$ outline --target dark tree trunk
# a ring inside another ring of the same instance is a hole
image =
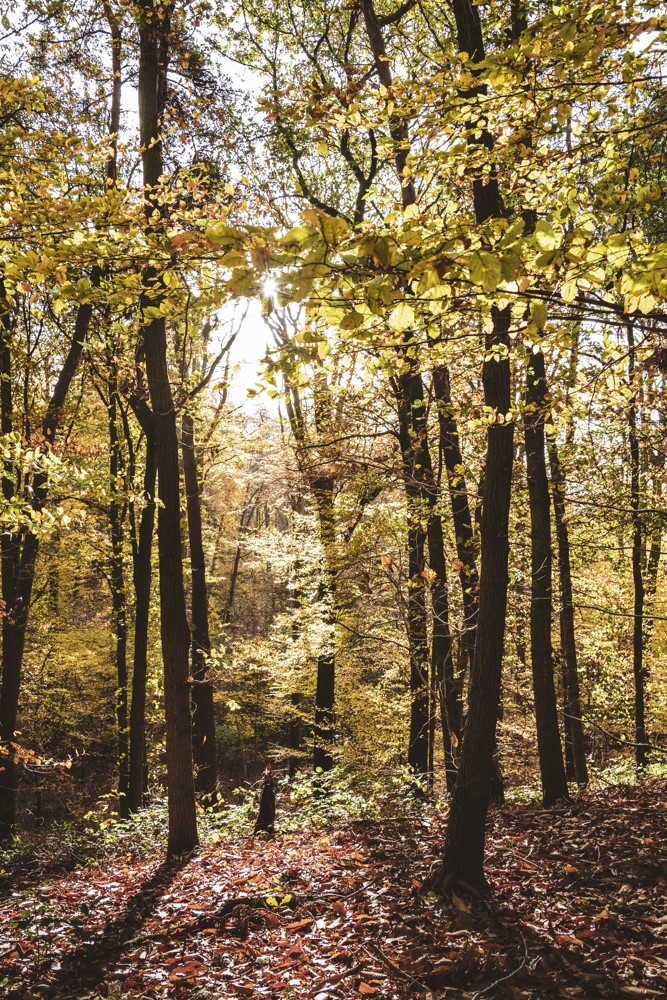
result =
[[[449,624],[446,566],[441,518],[436,511],[439,490],[434,480],[428,443],[423,383],[416,348],[408,334],[400,360],[407,370],[398,379],[399,428],[408,508],[409,585],[408,602],[408,624],[411,666],[411,689],[412,701],[409,752],[409,762],[418,776],[428,773],[430,720],[433,716],[433,705],[429,710],[428,647],[424,585],[424,535],[421,506],[426,503],[427,529],[430,568],[434,575],[432,590],[432,638],[431,675],[441,694],[442,723],[448,788],[452,788],[457,776],[452,747],[459,742],[461,723],[460,699],[454,680],[451,634]],[[417,203],[414,183],[405,176],[409,146],[408,126],[406,119],[398,116],[390,120],[394,165],[401,187],[401,199],[404,207]],[[381,27],[372,0],[362,0],[362,8],[367,35],[380,83],[391,91],[392,74]],[[409,481],[413,481],[416,492],[413,496],[408,487]],[[406,427],[400,428],[401,420],[407,421]]]
[[[508,529],[513,450],[512,445],[513,423],[495,422],[488,429],[481,540],[481,565],[477,638],[470,675],[469,702],[458,780],[453,793],[446,838],[443,874],[461,877],[472,884],[483,881],[483,867],[485,824],[491,792],[496,744],[495,733],[500,691],[508,579]],[[510,380],[509,361],[491,359],[484,362],[484,383],[485,403],[499,414],[505,415],[510,409]],[[509,313],[494,311],[494,333],[487,336],[487,357],[497,343],[509,347]]]
[[[124,556],[122,503],[119,494],[119,480],[122,468],[122,457],[118,432],[118,389],[117,364],[110,347],[108,361],[109,368],[108,381],[108,414],[110,493],[111,501],[109,507],[112,549],[111,562],[112,616],[116,646],[116,665],[118,682],[116,707],[119,738],[119,812],[122,819],[129,815],[129,745],[128,712],[127,641],[127,618],[123,560]]]
[[[207,675],[207,661],[211,652],[208,615],[208,603],[202,530],[200,491],[194,441],[194,423],[191,414],[185,412],[182,419],[182,453],[187,512],[192,582],[192,672],[194,683],[192,690],[193,713],[194,757],[197,768],[197,782],[200,791],[209,797],[217,790],[215,724],[212,680]]]
[[[2,686],[0,696],[0,750],[4,751],[0,759],[0,837],[10,833],[15,823],[16,758],[13,742],[18,704],[19,675],[13,673],[15,662],[13,646],[15,629],[11,614],[4,614],[2,621],[3,659]],[[12,373],[11,350],[14,328],[13,308],[11,301],[7,299],[4,282],[0,281],[0,309],[1,363],[0,402],[1,430],[3,435],[11,435],[13,428]],[[18,547],[13,533],[3,531],[1,537],[2,579],[2,595],[5,609],[14,609]],[[7,460],[3,467],[2,490],[5,502],[11,503],[14,495],[15,474],[12,462]]]
[[[239,538],[232,566],[228,596],[223,617],[223,625],[229,625],[231,618],[231,613],[233,604],[241,557],[241,540]]]
[[[635,757],[638,770],[646,766],[648,749],[645,724],[645,677],[643,661],[644,641],[644,584],[642,572],[643,527],[640,511],[640,466],[639,443],[637,425],[637,397],[634,383],[635,379],[635,351],[634,330],[631,322],[627,322],[629,380],[631,394],[628,411],[631,470],[631,502],[633,531],[632,564],[634,591],[633,654],[633,667],[635,691]]]
[[[462,671],[471,662],[475,644],[478,609],[478,594],[479,578],[476,565],[474,535],[461,449],[451,394],[449,370],[442,366],[436,366],[433,371],[433,389],[437,404],[440,434],[440,441],[447,478],[456,540],[457,556],[461,565],[459,571],[463,602],[463,631],[461,645],[465,655],[461,659]]]
[[[152,571],[152,547],[155,515],[156,451],[153,415],[146,402],[135,398],[130,402],[144,432],[146,445],[143,483],[144,505],[141,515],[133,566],[133,579],[135,594],[135,617],[131,708],[130,713],[130,747],[129,806],[131,813],[140,810],[144,801],[145,775],[145,726],[148,632]]]
[[[302,698],[301,691],[292,691],[289,697],[291,708],[288,724],[288,744],[291,752],[289,756],[289,777],[293,778],[298,770],[300,762],[299,752],[301,747],[302,733],[302,717],[300,709]],[[288,596],[287,603],[293,614],[291,631],[293,643],[298,640],[301,630],[299,611],[302,603],[302,596],[300,586],[301,561],[298,555],[294,562],[293,573],[293,584]],[[303,497],[297,493],[290,493],[290,502],[293,518],[295,514],[303,515],[304,509]],[[241,522],[242,529],[244,521],[244,516],[242,513]]]
[[[398,385],[396,395],[398,408],[399,438],[402,455],[403,478],[406,497],[408,536],[408,554],[407,607],[406,628],[409,648],[411,709],[408,754],[408,763],[419,780],[425,781],[428,769],[429,700],[428,671],[428,640],[424,582],[425,558],[425,534],[422,522],[421,491],[415,476],[411,431],[412,417],[409,395]],[[447,742],[450,733],[445,729],[443,735]]]
[[[574,779],[584,786],[588,780],[575,635],[574,614],[569,537],[565,504],[565,476],[561,466],[555,438],[551,434],[548,439],[548,448],[552,485],[552,497],[558,547],[560,593],[560,635],[563,660],[563,681],[566,722],[566,732],[570,736]]]
[[[290,703],[293,710],[289,718],[288,728],[289,732],[289,747],[292,752],[289,757],[288,771],[290,778],[294,777],[297,771],[299,763],[299,753],[301,745],[301,717],[299,713],[299,708],[301,701],[301,694],[298,692],[292,692],[290,696]]]
[[[417,537],[417,528],[423,533],[422,523],[426,519],[426,537],[431,575],[432,640],[429,690],[416,692],[420,701],[425,694],[431,732],[435,715],[436,692],[440,701],[447,787],[452,791],[457,775],[456,750],[461,737],[462,711],[459,692],[455,682],[449,616],[446,563],[442,521],[437,509],[439,489],[434,476],[430,452],[422,376],[414,360],[409,358],[409,371],[398,379],[399,409],[399,423],[407,421],[409,432],[401,431],[404,480],[411,485],[408,497],[415,529],[412,551],[411,587],[424,589],[423,541]],[[414,714],[414,725],[421,725],[422,707],[420,703]],[[422,738],[414,729],[411,735],[411,745]],[[415,675],[415,682],[421,674],[420,669]],[[420,605],[417,622],[421,613]]]
[[[179,453],[174,404],[169,380],[165,318],[159,317],[145,325],[143,331],[147,377],[154,417],[160,506],[158,513],[158,540],[162,650],[163,654],[169,823],[168,855],[173,856],[192,849],[198,844],[192,753],[191,718],[189,701],[188,672],[189,632],[184,591],[180,523]],[[169,34],[167,9],[154,7],[151,0],[143,0],[140,11],[140,41],[138,101],[148,231],[155,227],[154,212],[159,210],[155,189],[162,173],[162,147],[159,133],[166,74],[167,41]],[[160,277],[149,270],[145,276],[144,308],[160,304]]]
[[[509,307],[499,311],[495,306],[491,311],[492,331],[485,336],[485,360],[483,366],[484,401],[495,417],[488,430],[484,481],[477,636],[470,677],[469,704],[458,778],[452,797],[441,877],[462,877],[470,883],[483,882],[485,824],[491,790],[496,726],[502,671],[508,579],[508,533],[513,454],[513,422],[505,420],[511,405]],[[453,5],[457,28],[458,48],[480,62],[485,56],[478,8],[464,0],[454,0]],[[496,177],[473,176],[474,209],[477,224],[502,214]],[[470,124],[467,141],[491,149],[493,145],[490,134],[475,135],[477,127]]]
[[[16,818],[16,799],[17,765],[15,740],[25,636],[31,600],[39,543],[36,535],[27,530],[21,549],[3,543],[3,587],[7,584],[10,601],[3,595],[6,605],[6,614],[3,620],[3,663],[0,693],[0,745],[7,753],[3,754],[4,770],[0,772],[0,838],[12,832]],[[71,342],[43,420],[41,432],[46,449],[53,449],[64,404],[72,381],[79,365],[92,314],[92,304],[84,303],[78,307]],[[11,363],[8,348],[11,329],[11,304],[7,302],[4,284],[0,304],[3,345],[2,367]],[[31,504],[36,513],[43,511],[48,495],[48,478],[45,471],[38,471],[33,477]],[[11,383],[3,380],[2,421],[11,420]],[[3,478],[3,491],[9,489],[9,469],[5,467]],[[99,284],[99,272],[96,267],[93,272],[93,285]]]
[[[445,717],[448,733],[444,743],[446,780],[448,791],[452,791],[458,774],[457,749],[461,738],[462,724],[462,710],[460,694],[454,675],[452,640],[449,623],[449,605],[447,585],[447,572],[441,516],[435,510],[439,497],[439,492],[433,475],[424,419],[420,434],[421,448],[418,457],[424,471],[426,498],[430,511],[428,516],[427,531],[429,566],[432,573],[431,593],[432,611],[432,647],[431,651],[432,695],[438,690],[441,710]],[[435,704],[431,705],[431,717],[435,715]]]
[[[575,780],[576,775],[573,746],[572,725],[572,713],[569,701],[569,693],[567,679],[567,669],[566,664],[564,661],[561,666],[562,697],[563,707],[564,754],[566,778],[568,782]]]
[[[545,441],[546,379],[543,353],[539,352],[530,354],[528,359],[525,422],[526,459],[531,528],[531,606],[530,615],[531,659],[539,756],[544,806],[551,806],[560,798],[566,798],[568,793],[559,728],[551,640],[552,589],[550,500],[545,457]]]
[[[655,595],[657,588],[658,572],[661,554],[662,538],[662,530],[657,527],[652,536],[647,562],[644,591],[645,601],[651,602]],[[650,614],[644,618],[644,651],[649,650],[653,629],[653,621]]]
[[[239,570],[242,552],[242,540],[255,508],[251,505],[242,510],[239,525],[238,542],[231,570],[228,596],[223,617],[223,625],[230,625],[231,616]]]
[[[335,568],[333,564],[335,540],[334,501],[334,481],[329,477],[320,477],[311,483],[312,494],[318,518],[323,553],[322,579],[319,595],[326,608],[325,615],[325,636],[323,648],[318,656],[317,670],[314,739],[314,768],[329,771],[334,767],[335,713],[335,637],[336,615],[336,585]]]

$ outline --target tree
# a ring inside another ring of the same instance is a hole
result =
[[[560,798],[567,798],[568,792],[558,722],[551,640],[552,595],[551,590],[551,521],[549,487],[546,470],[544,429],[546,401],[546,378],[543,352],[534,348],[527,358],[527,374],[526,405],[524,413],[527,473],[530,504],[531,536],[531,606],[530,615],[531,655],[538,743],[544,806],[551,806]]]
[[[483,879],[484,831],[491,788],[497,711],[500,689],[506,612],[509,514],[513,450],[509,353],[510,309],[491,308],[491,330],[486,334],[483,372],[484,400],[492,415],[488,430],[484,479],[478,621],[475,651],[470,671],[469,704],[458,780],[454,790],[447,829],[441,879],[454,875],[474,884]],[[474,77],[474,64],[484,60],[485,55],[479,11],[462,0],[454,0],[458,50],[468,55]],[[487,178],[473,177],[473,198],[476,222],[480,225],[502,214],[497,178],[493,175]],[[493,143],[489,132],[483,131],[478,139],[474,132],[469,133],[469,141],[492,149]],[[477,88],[470,96],[480,96],[484,90]]]
[[[169,817],[168,855],[177,855],[194,848],[198,842],[195,807],[189,691],[187,683],[190,638],[185,605],[180,527],[180,497],[178,447],[174,402],[170,386],[167,353],[166,319],[159,315],[145,323],[143,337],[146,372],[154,420],[159,497],[158,528],[161,628],[165,686],[165,712],[167,732],[167,770]],[[168,55],[170,6],[156,9],[150,0],[137,6],[140,39],[139,86],[139,117],[146,204],[147,234],[156,233],[155,218],[161,216],[157,192],[162,172],[160,117],[164,104]],[[149,266],[146,271],[143,309],[160,309],[160,276]]]

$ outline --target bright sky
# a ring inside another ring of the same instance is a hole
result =
[[[263,391],[253,398],[249,398],[247,394],[249,389],[260,390],[262,383],[263,360],[267,347],[271,345],[271,334],[262,318],[260,301],[253,300],[248,303],[247,312],[230,353],[230,384],[228,396],[231,402],[249,412],[255,412],[261,407],[277,414],[279,404]],[[223,310],[220,334],[225,337],[235,310]],[[242,314],[245,304],[239,303],[236,307],[236,323]]]

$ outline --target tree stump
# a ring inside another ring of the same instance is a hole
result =
[[[260,798],[259,810],[254,829],[254,835],[262,832],[273,835],[274,831],[275,817],[275,799],[276,785],[270,764],[264,772],[264,781]]]

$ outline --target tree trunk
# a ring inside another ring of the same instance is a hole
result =
[[[449,625],[446,566],[441,518],[435,511],[439,491],[434,480],[428,442],[424,402],[424,387],[415,345],[409,333],[400,352],[401,360],[407,370],[398,377],[399,433],[403,458],[403,469],[407,492],[409,480],[413,480],[417,494],[407,493],[409,566],[408,621],[411,656],[411,691],[412,699],[409,762],[418,776],[425,776],[428,770],[430,717],[427,658],[428,648],[424,586],[424,533],[421,523],[421,504],[426,503],[430,570],[434,573],[432,589],[432,639],[431,675],[445,695],[440,701],[444,712],[442,725],[448,788],[452,788],[457,775],[452,746],[459,741],[461,724],[460,702],[454,680],[451,635]],[[413,181],[406,176],[409,147],[408,125],[404,118],[398,116],[389,120],[395,170],[401,185],[401,199],[404,208],[417,203]],[[364,22],[380,83],[391,91],[392,75],[381,27],[372,0],[362,0]],[[401,420],[407,420],[406,427],[400,428]]]
[[[461,645],[465,654],[461,659],[462,672],[470,664],[474,650],[478,609],[478,594],[479,578],[475,559],[474,536],[464,469],[452,399],[449,372],[444,366],[436,366],[433,371],[433,389],[437,405],[440,434],[440,441],[447,478],[456,540],[457,556],[461,565],[459,571],[463,603],[463,630]]]
[[[431,584],[432,626],[431,670],[435,683],[430,684],[434,694],[437,685],[441,709],[445,716],[448,733],[444,742],[447,791],[452,791],[458,774],[457,749],[461,738],[462,724],[462,710],[460,693],[455,681],[452,642],[449,621],[449,608],[446,561],[441,516],[435,511],[439,492],[433,476],[424,419],[423,435],[421,439],[421,463],[424,468],[426,497],[430,510],[427,526],[427,534],[430,569],[433,575]],[[435,714],[435,705],[431,706],[431,716]]]
[[[397,385],[396,392],[404,487],[406,495],[407,537],[408,553],[407,606],[406,628],[409,648],[411,712],[408,751],[408,763],[419,780],[425,781],[428,769],[429,694],[428,677],[428,641],[424,581],[425,561],[425,534],[422,521],[421,491],[415,476],[411,431],[411,407],[408,393]],[[449,733],[443,720],[443,738],[447,744]]]
[[[239,528],[237,546],[232,566],[230,577],[228,596],[223,616],[223,625],[228,626],[231,620],[231,613],[233,605],[242,552],[242,540],[255,508],[251,505],[242,511],[239,523]]]
[[[584,786],[588,780],[575,635],[569,536],[565,504],[565,476],[563,472],[555,439],[552,434],[547,438],[552,484],[552,498],[558,548],[560,595],[560,635],[563,660],[563,680],[566,720],[570,724],[565,730],[570,734],[575,780]]]
[[[28,530],[24,536],[22,548],[3,541],[2,556],[3,590],[6,612],[3,622],[3,649],[2,682],[0,689],[0,747],[8,753],[3,754],[4,770],[0,771],[0,838],[12,832],[16,818],[17,750],[15,743],[23,653],[39,544],[37,536]],[[82,303],[77,310],[72,338],[42,424],[41,433],[45,449],[53,449],[64,403],[81,358],[93,308],[90,303]],[[48,479],[46,471],[39,471],[34,475],[30,497],[33,510],[38,514],[44,509],[48,495]],[[2,366],[11,364],[8,350],[11,327],[11,314],[3,284],[0,305],[3,344]],[[3,378],[2,421],[11,421],[11,383]],[[3,478],[3,491],[10,489],[9,470],[5,467]],[[99,283],[99,270],[95,268],[92,276],[94,286]]]
[[[335,636],[336,614],[336,581],[333,560],[335,540],[335,526],[333,504],[334,480],[325,476],[314,480],[311,484],[313,498],[318,518],[323,554],[322,579],[319,592],[320,599],[325,605],[325,636],[322,649],[318,656],[317,671],[314,738],[314,767],[323,771],[330,771],[334,765],[333,751],[335,736]]]
[[[491,788],[497,714],[501,683],[508,580],[508,533],[513,454],[513,421],[505,419],[511,407],[510,352],[510,309],[491,309],[492,331],[486,335],[483,371],[484,401],[496,418],[488,427],[483,496],[483,512],[477,636],[470,677],[469,704],[458,778],[452,797],[441,877],[462,877],[470,883],[483,882],[485,826]],[[454,0],[453,5],[457,28],[458,48],[477,62],[485,56],[478,8],[464,0]],[[474,214],[478,224],[502,214],[496,177],[473,177]],[[491,149],[493,145],[490,134],[476,135],[477,127],[471,124],[468,128],[468,141]]]
[[[637,398],[634,384],[635,376],[635,353],[634,330],[631,322],[627,322],[629,383],[631,394],[628,411],[631,470],[631,503],[633,528],[632,565],[634,592],[633,651],[633,667],[635,690],[635,755],[637,768],[642,769],[646,766],[648,749],[646,737],[643,651],[644,647],[644,584],[642,570],[643,525],[640,511],[640,460],[637,424]]]
[[[657,585],[662,543],[662,531],[660,527],[653,532],[648,556],[644,590],[645,594],[645,601],[651,602],[655,596]],[[644,650],[649,650],[653,629],[653,620],[650,614],[644,618]]]
[[[111,560],[112,616],[116,645],[117,693],[116,707],[119,738],[119,812],[122,819],[129,815],[129,752],[127,650],[127,618],[123,560],[124,556],[122,504],[119,495],[119,479],[122,467],[122,458],[118,433],[118,384],[116,360],[113,356],[113,348],[109,346],[108,402],[110,497],[109,514],[110,518],[112,551]]]
[[[173,856],[193,849],[198,842],[192,756],[191,718],[189,701],[188,672],[189,632],[184,591],[180,525],[179,453],[174,404],[169,380],[165,318],[160,316],[143,327],[147,378],[154,417],[160,506],[158,513],[158,540],[162,652],[163,656],[169,825],[168,855]],[[159,133],[162,106],[159,98],[164,92],[167,41],[169,28],[167,8],[154,8],[152,0],[143,0],[140,11],[140,44],[138,102],[148,231],[155,226],[154,213],[160,211],[155,190],[162,173],[162,148]],[[160,277],[148,269],[145,278],[144,308],[160,302]]]
[[[545,439],[546,379],[543,353],[539,352],[529,354],[527,370],[526,408],[524,417],[527,473],[531,528],[531,601],[530,618],[531,656],[538,746],[544,806],[551,806],[560,798],[567,797],[568,793],[559,728],[551,640],[552,589],[550,500],[545,457]]]
[[[0,751],[4,751],[1,758],[0,777],[0,836],[10,833],[15,823],[16,758],[13,742],[18,704],[19,676],[13,673],[15,661],[13,647],[15,627],[10,614],[4,614],[2,621],[3,662],[2,687],[0,691]],[[3,435],[11,435],[13,428],[13,414],[11,348],[14,330],[13,304],[7,299],[4,282],[0,281],[0,310],[1,362],[0,403],[1,429]],[[14,534],[4,530],[1,536],[2,582],[2,596],[5,609],[14,609],[18,548]],[[8,504],[13,500],[15,479],[13,463],[8,460],[4,464],[2,483],[3,497]]]
[[[182,419],[182,453],[187,512],[192,582],[192,672],[194,683],[192,690],[193,713],[194,757],[197,768],[197,783],[200,791],[210,797],[217,788],[215,726],[212,680],[207,675],[207,661],[211,652],[208,615],[208,603],[203,542],[200,493],[194,443],[194,422],[191,414],[185,412]]]
[[[144,505],[139,523],[138,540],[134,556],[133,579],[135,594],[135,615],[132,694],[130,717],[130,747],[129,806],[131,813],[140,810],[144,801],[145,741],[145,718],[147,667],[148,632],[152,570],[152,546],[155,515],[156,451],[153,415],[148,405],[134,400],[133,408],[144,432],[146,447],[143,483]]]

